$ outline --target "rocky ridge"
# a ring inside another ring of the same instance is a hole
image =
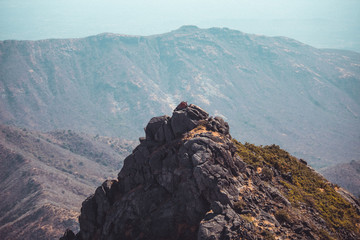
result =
[[[107,180],[87,199],[83,203],[79,219],[80,230],[76,235],[69,229],[60,240],[117,239],[324,239],[356,239],[360,237],[359,228],[360,218],[358,201],[345,191],[341,191],[347,200],[334,191],[335,187],[306,165],[305,161],[298,160],[286,153],[285,157],[311,172],[315,176],[321,180],[325,187],[320,192],[330,192],[339,198],[347,212],[343,214],[342,219],[352,221],[348,227],[339,224],[335,227],[317,207],[315,199],[312,205],[306,202],[297,203],[291,198],[289,191],[298,178],[290,172],[282,173],[279,167],[268,166],[256,167],[240,158],[238,143],[231,138],[228,124],[220,117],[211,117],[202,109],[194,105],[182,102],[174,111],[172,117],[167,116],[155,117],[150,120],[145,129],[146,137],[140,139],[140,143],[124,161],[124,165],[116,180]],[[334,206],[333,202],[329,202],[329,207]]]

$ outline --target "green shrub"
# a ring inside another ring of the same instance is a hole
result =
[[[335,239],[331,237],[329,233],[325,230],[323,229],[319,229],[321,230],[318,230],[319,235],[321,240],[333,240]]]
[[[242,219],[243,219],[248,222],[251,223],[253,222],[255,218],[252,216],[250,215],[252,214],[243,214],[241,215],[240,215]]]
[[[264,240],[275,240],[276,238],[275,239],[274,234],[267,230],[265,230],[261,232],[261,236],[262,235]]]
[[[241,213],[242,209],[243,211],[247,205],[243,199],[239,199],[238,201],[234,203],[234,208],[235,212],[240,213]]]
[[[281,210],[276,211],[274,215],[278,222],[282,224],[283,223],[291,223],[291,220],[288,214],[285,209],[284,211],[283,209]]]
[[[272,170],[268,167],[264,167],[262,170],[261,174],[261,178],[266,181],[271,181],[273,177],[274,174]]]

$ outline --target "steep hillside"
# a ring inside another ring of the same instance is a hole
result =
[[[299,160],[275,145],[260,147],[249,144],[242,144],[231,138],[228,124],[220,117],[209,117],[208,113],[196,106],[181,103],[173,112],[172,117],[166,116],[155,117],[151,119],[145,129],[146,136],[130,155],[124,161],[124,166],[119,173],[117,180],[108,180],[96,189],[95,193],[83,202],[79,219],[80,231],[75,235],[71,230],[65,233],[61,240],[80,240],[151,239],[175,240],[262,239],[360,239],[360,204],[352,195],[330,183],[308,166],[304,160]]]
[[[110,34],[103,34],[86,38],[36,41],[0,41],[0,122],[41,130],[74,129],[94,134],[130,138],[134,139],[140,135],[148,117],[170,111],[180,100],[187,100],[206,107],[214,115],[226,116],[233,129],[233,135],[247,141],[262,144],[278,144],[298,156],[308,159],[312,166],[321,167],[360,158],[360,118],[360,53],[315,48],[284,37],[268,37],[248,34],[224,28],[199,29],[193,26],[186,26],[169,33],[145,37]]]
[[[70,131],[60,131],[48,133],[42,133],[8,126],[0,125],[0,190],[1,194],[0,213],[0,233],[1,239],[56,239],[66,228],[70,227],[74,230],[78,229],[77,218],[79,214],[80,202],[94,190],[96,186],[109,177],[113,176],[122,167],[122,159],[131,152],[133,142],[117,139],[107,139],[108,143],[101,137],[94,138],[84,134],[80,134]]]
[[[360,198],[360,160],[357,161],[353,160],[348,163],[338,164],[334,166],[329,167],[322,169],[320,169],[320,171],[326,178],[332,182],[341,186],[349,191],[356,196]]]

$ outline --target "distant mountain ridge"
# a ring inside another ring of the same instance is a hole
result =
[[[122,168],[123,158],[130,153],[133,147],[134,142],[113,138],[93,137],[71,131],[59,131],[48,133],[43,133],[30,130],[17,128],[0,124],[0,189],[1,193],[0,216],[0,233],[1,239],[57,239],[66,228],[70,227],[75,231],[78,227],[77,220],[79,213],[81,200],[94,191],[95,187],[111,175],[115,176],[116,170]]]
[[[338,164],[334,166],[332,166],[322,169],[320,169],[320,171],[326,178],[332,182],[337,184],[346,189],[356,196],[360,198],[360,160],[354,161],[356,160],[352,160],[351,162]]]
[[[171,111],[177,102],[186,100],[207,108],[212,115],[226,116],[232,127],[232,135],[242,140],[262,144],[278,144],[297,156],[307,159],[310,164],[318,168],[360,158],[360,97],[360,54],[348,51],[317,49],[288,38],[251,35],[224,28],[200,29],[194,26],[185,26],[172,32],[148,37],[105,34],[78,39],[56,39],[36,41],[0,41],[0,122],[39,130],[72,129],[90,133],[133,139],[140,135],[148,117]]]

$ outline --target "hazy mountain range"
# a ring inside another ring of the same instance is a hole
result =
[[[224,117],[231,127],[231,135],[242,142],[248,141],[258,144],[278,144],[296,156],[306,159],[312,167],[321,168],[325,176],[356,194],[359,181],[358,164],[360,157],[360,54],[355,52],[314,48],[289,38],[252,35],[224,28],[199,29],[193,26],[186,26],[169,33],[145,37],[110,34],[106,34],[76,39],[55,39],[36,41],[0,41],[0,139],[1,181],[0,188],[4,195],[0,209],[0,235],[7,239],[20,238],[56,238],[69,226],[77,227],[75,222],[80,208],[80,203],[107,177],[113,178],[122,166],[122,159],[132,152],[136,142],[123,139],[136,139],[144,134],[143,129],[151,117],[166,114],[171,115],[173,109],[182,100],[194,103],[208,110],[210,114]]]
[[[355,196],[360,197],[360,160],[354,161],[356,160],[353,160],[348,163],[343,163],[322,169],[320,171],[328,180],[341,186],[349,191],[355,195]]]
[[[241,141],[255,142],[259,144],[278,144],[297,156],[306,158],[312,166],[321,167],[360,158],[360,97],[360,53],[315,48],[284,37],[268,37],[248,34],[224,28],[199,29],[193,26],[186,26],[169,33],[147,37],[105,34],[78,39],[67,39],[32,41],[0,41],[0,122],[38,130],[73,129],[89,133],[134,139],[143,134],[142,130],[149,117],[169,113],[178,102],[184,100],[206,108],[213,115],[223,116],[233,126],[231,134]]]
[[[109,177],[114,177],[122,165],[123,158],[130,154],[134,146],[133,142],[114,138],[102,137],[76,133],[72,131],[57,131],[44,133],[2,125],[0,123],[0,189],[1,193],[0,216],[0,233],[1,239],[58,239],[67,227],[74,229],[78,228],[77,220],[82,201],[90,195],[96,187]]]

